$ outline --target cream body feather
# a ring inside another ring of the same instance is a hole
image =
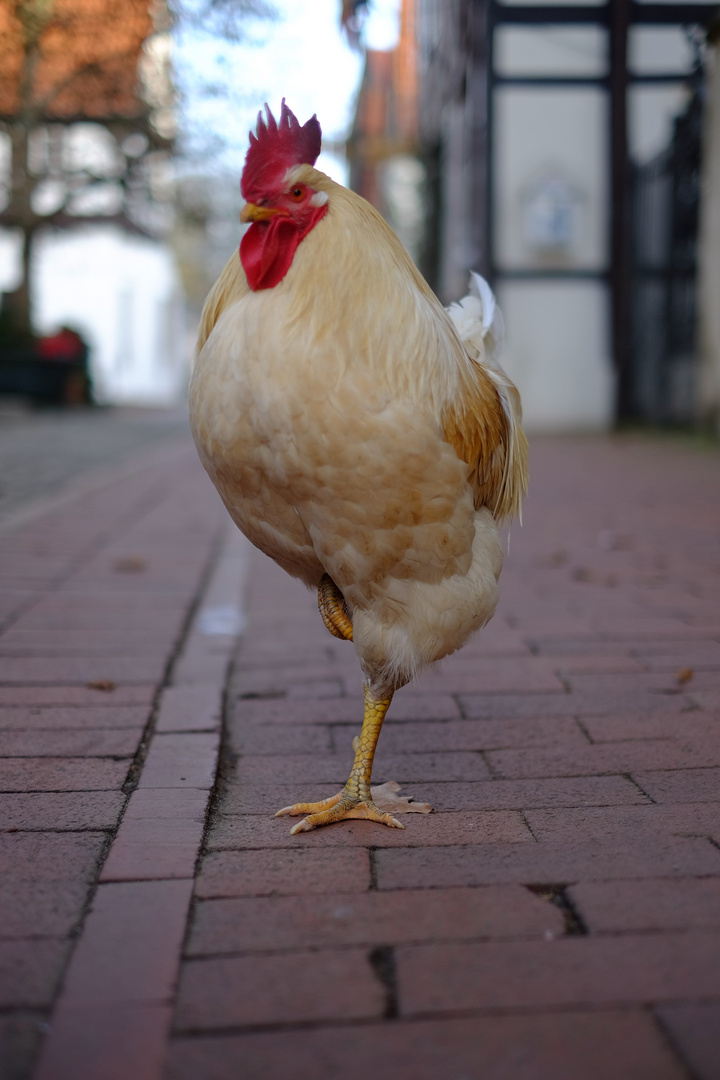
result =
[[[368,204],[308,166],[298,166],[290,176],[328,194],[328,212],[300,244],[286,277],[274,288],[251,293],[235,254],[207,301],[190,395],[192,429],[201,458],[239,529],[286,570],[314,588],[326,571],[343,592],[352,617],[354,642],[367,682],[377,695],[405,684],[421,667],[459,648],[494,612],[503,554],[494,517],[514,511],[524,482],[524,462],[512,462],[513,424],[491,377],[464,348],[452,322],[387,226]],[[456,446],[474,440],[478,397],[486,402],[489,464],[460,458]]]

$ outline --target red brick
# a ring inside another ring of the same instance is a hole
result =
[[[80,791],[118,789],[124,784],[131,761],[116,761],[100,759],[69,758],[33,759],[16,758],[0,761],[0,792],[65,791]]]
[[[150,880],[177,878],[192,878],[204,828],[208,794],[204,790],[146,789],[138,788],[131,797],[121,825],[102,870],[101,881]]]
[[[65,978],[61,1007],[124,1003],[166,1003],[171,1000],[190,899],[191,881],[148,881],[142,882],[100,884]]]
[[[139,787],[147,788],[195,787],[209,790],[214,782],[219,740],[219,735],[215,733],[173,733],[169,734],[156,734],[153,738],[140,778]]]
[[[171,1044],[167,1080],[261,1080],[282,1076],[283,1080],[367,1080],[391,1080],[477,1077],[480,1062],[483,1080],[620,1080],[685,1080],[686,1072],[671,1053],[651,1018],[642,1011],[574,1012],[561,1014],[480,1017],[357,1025],[173,1040]]]
[[[581,883],[569,889],[571,898],[591,933],[720,928],[720,878],[689,878],[685,879],[644,879],[640,881],[625,881]]]
[[[316,682],[335,679],[338,675],[336,666],[328,659],[324,664],[315,666],[288,666],[274,665],[268,668],[253,667],[253,669],[244,671],[237,676],[235,684],[240,695],[261,696],[270,693],[282,693],[302,683]]]
[[[109,680],[116,683],[137,683],[158,682],[162,677],[165,666],[165,656],[147,656],[128,658],[114,656],[81,658],[77,657],[24,657],[0,658],[0,682],[7,684],[84,684],[92,682]]]
[[[90,757],[132,756],[136,753],[144,728],[140,727],[133,728],[127,727],[116,731],[108,729],[64,730],[47,730],[0,732],[0,756],[14,758],[71,757],[75,758]]]
[[[532,719],[474,720],[460,720],[441,723],[406,723],[395,727],[390,721],[384,725],[382,733],[382,751],[390,753],[415,753],[431,751],[480,751],[510,747],[545,747],[558,745],[568,749],[587,746],[587,740],[573,718],[562,717],[539,717]],[[337,726],[332,729],[335,748],[339,751],[351,744],[355,729]]]
[[[439,754],[427,753],[397,755],[384,753],[381,741],[373,772],[373,783],[380,784],[392,779],[404,784],[426,781],[478,780],[490,777],[487,766],[478,753],[448,752]],[[345,755],[302,755],[242,758],[237,767],[237,777],[248,781],[287,784],[292,782],[325,783],[343,786],[352,768],[352,750],[349,746]]]
[[[709,803],[621,807],[527,810],[526,819],[536,838],[541,841],[571,841],[589,837],[612,838],[619,840],[624,837],[631,839],[640,833],[694,836],[711,835],[718,826],[718,814],[717,807]]]
[[[622,712],[626,714],[631,711],[657,714],[668,713],[675,714],[692,704],[688,694],[654,694],[642,688],[635,689],[632,685],[610,694],[594,693],[541,694],[533,693],[524,694],[512,693],[497,695],[483,695],[463,694],[458,697],[464,715],[474,718],[510,716],[515,717],[556,716],[565,715],[582,716],[612,712]]]
[[[720,1041],[717,1036],[720,1029],[720,1004],[716,1003],[683,1005],[661,1005],[656,1011],[662,1025],[669,1034],[671,1042],[679,1049],[683,1060],[691,1067],[693,1075],[698,1080],[715,1080],[720,1074]]]
[[[702,765],[711,766],[720,765],[720,736],[707,736],[678,740],[641,740],[599,745],[587,745],[583,747],[493,751],[488,754],[488,762],[496,775],[509,778],[553,776],[641,773],[647,770],[670,769],[688,769]]]
[[[119,791],[74,792],[25,793],[7,793],[0,795],[0,829],[5,830],[83,830],[87,829],[106,830],[115,827],[126,797]]]
[[[664,739],[689,736],[693,737],[709,735],[718,732],[718,723],[707,713],[696,711],[661,714],[663,715],[645,714],[613,715],[584,717],[582,723],[594,743],[649,739]]]
[[[473,692],[492,693],[515,692],[519,690],[531,692],[563,692],[563,686],[555,673],[555,664],[546,658],[523,657],[519,658],[496,658],[478,659],[472,672],[453,673],[448,663],[447,670],[441,667],[433,669],[423,676],[422,684],[431,692],[468,694]]]
[[[60,936],[69,934],[80,919],[88,891],[95,878],[105,842],[105,835],[99,832],[76,833],[0,833],[0,878],[4,885],[0,897],[0,925],[4,937]]]
[[[152,706],[156,690],[155,685],[119,685],[108,691],[86,686],[56,685],[52,686],[34,685],[32,686],[0,686],[0,706],[51,706],[55,707],[88,706],[95,708],[123,705]]]
[[[184,965],[180,985],[175,1023],[177,1029],[209,1030],[271,1023],[346,1020],[380,1017],[385,1005],[385,991],[371,969],[366,949],[306,951],[283,955],[190,961]]]
[[[44,1045],[37,1068],[33,1074],[35,1080],[117,1080],[157,1080],[162,1074],[171,1017],[171,1007],[144,1003],[140,1005],[114,1002],[65,1007],[62,1003],[54,1015],[50,1034]]]
[[[119,729],[144,727],[149,716],[149,708],[145,706],[120,706],[108,704],[98,701],[96,707],[80,706],[69,707],[57,706],[8,706],[0,708],[0,731],[40,731],[57,730],[76,731],[99,728]],[[114,698],[115,694],[106,694],[104,698]],[[100,692],[95,691],[96,698],[101,698]]]
[[[437,811],[500,809],[519,809],[536,807],[649,804],[649,800],[630,780],[619,776],[555,778],[438,783],[423,782],[421,788],[403,789],[400,794],[411,794],[420,801],[428,801]],[[255,783],[249,777],[240,784],[230,780],[219,797],[222,813],[273,813],[280,808],[301,801],[317,801],[328,796],[328,786],[298,783],[293,786]]]
[[[195,955],[363,945],[396,944],[406,942],[511,938],[543,938],[563,933],[562,912],[522,887],[513,885],[471,889],[406,890],[394,893],[369,892],[344,896],[271,897],[205,900],[198,903],[188,954]]]
[[[220,852],[208,855],[203,860],[196,884],[197,895],[204,898],[215,897],[318,894],[329,892],[339,893],[364,891],[370,884],[369,853],[363,849],[327,852],[298,846],[296,850]]]
[[[676,999],[697,1000],[720,995],[720,933],[689,933],[598,939],[577,937],[545,942],[463,944],[400,946],[397,950],[398,985],[402,1016],[472,1009],[505,1009],[634,1004],[669,1001]]]
[[[0,656],[80,657],[112,656],[129,657],[142,657],[150,655],[167,655],[172,649],[175,635],[166,631],[149,633],[144,624],[141,628],[129,628],[125,631],[90,628],[83,630],[56,629],[52,630],[31,630],[13,627],[0,638]]]
[[[362,696],[358,693],[352,696],[311,701],[279,699],[242,699],[233,701],[233,715],[237,722],[294,724],[333,723],[361,723],[363,712]],[[412,692],[415,688],[411,684],[394,696],[387,722],[455,719],[460,716],[458,705],[450,695],[424,694]]]
[[[565,843],[503,844],[461,847],[380,850],[376,852],[378,883],[380,889],[430,888],[516,882],[527,884],[549,882],[575,882],[579,880],[606,880],[654,877],[682,877],[711,874],[720,876],[720,851],[703,838],[650,837],[642,836],[634,840],[606,841],[585,838]]]
[[[310,753],[327,754],[332,748],[330,729],[319,725],[284,725],[274,724],[262,725],[245,723],[241,721],[230,721],[228,725],[228,735],[231,748],[234,752],[246,755],[297,754],[306,754]],[[352,735],[347,741],[348,746],[352,741]],[[352,731],[357,734],[359,727]]]
[[[32,940],[0,940],[0,1008],[14,1009],[32,1007],[49,1007],[54,1000],[69,950],[70,943],[65,940],[47,938]]]
[[[222,685],[216,682],[191,685],[166,687],[162,693],[159,712],[155,730],[159,733],[195,731],[214,731],[218,729],[222,716]]]
[[[9,1080],[30,1075],[42,1034],[43,1021],[40,1015],[29,1013],[11,1013],[0,1018],[0,1075],[7,1076]]]
[[[404,826],[403,830],[380,827],[374,822],[348,821],[331,828],[313,831],[303,838],[305,845],[312,848],[373,846],[378,848],[435,845],[532,841],[533,837],[518,811],[467,811],[462,813],[398,814],[398,818]],[[299,818],[278,818],[256,815],[217,818],[207,839],[207,847],[212,850],[252,848],[292,848],[297,846],[297,836],[290,836],[290,828]]]
[[[720,789],[720,768],[708,767],[693,769],[675,769],[649,772],[639,771],[635,773],[635,779],[641,788],[655,801],[661,803],[717,802]]]

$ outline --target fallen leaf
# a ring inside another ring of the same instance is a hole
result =
[[[687,667],[678,671],[676,676],[678,684],[682,685],[690,681],[694,675],[694,669]]]
[[[371,787],[371,796],[376,806],[383,812],[398,813],[420,813],[424,814],[431,813],[434,809],[427,803],[414,802],[411,796],[398,796],[401,785],[393,780],[380,785]]]
[[[146,569],[147,563],[143,557],[137,556],[119,558],[115,560],[112,567],[115,572],[130,572],[128,573],[140,572]]]

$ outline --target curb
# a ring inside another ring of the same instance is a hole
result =
[[[221,733],[223,697],[229,664],[243,624],[240,602],[246,577],[248,545],[239,532],[229,531],[166,687],[161,693],[158,717],[138,783],[129,800],[118,831],[104,863],[93,902],[71,960],[34,1075],[35,1080],[160,1080],[171,1021],[173,1001],[192,893],[195,869],[216,772]]]

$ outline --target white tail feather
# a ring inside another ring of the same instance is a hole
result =
[[[481,275],[471,271],[468,295],[447,309],[467,354],[485,369],[495,385],[509,426],[509,436],[501,485],[496,505],[516,514],[522,522],[521,500],[527,486],[526,465],[527,445],[521,425],[522,413],[519,393],[500,365],[505,336],[504,320],[491,288]]]

